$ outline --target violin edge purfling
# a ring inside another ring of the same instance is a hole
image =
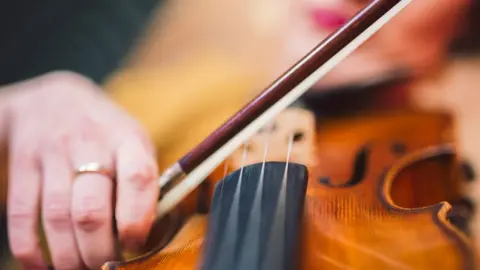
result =
[[[427,213],[431,214],[432,221],[451,241],[455,242],[463,258],[462,262],[463,266],[460,270],[475,270],[478,264],[478,259],[474,251],[473,244],[465,233],[448,221],[448,213],[452,210],[452,206],[446,201],[424,207],[408,208],[400,207],[392,200],[391,193],[392,184],[400,173],[416,163],[433,159],[443,156],[450,156],[454,157],[458,154],[453,144],[443,144],[443,145],[427,147],[405,155],[395,162],[392,165],[384,174],[379,196],[381,201],[387,209],[395,212],[404,214]]]

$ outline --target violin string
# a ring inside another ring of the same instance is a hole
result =
[[[247,226],[245,233],[245,238],[241,247],[236,269],[257,269],[260,252],[260,248],[262,211],[262,202],[265,174],[265,170],[269,148],[269,140],[272,136],[273,129],[266,129],[264,135],[264,142],[262,162],[260,174],[251,209],[249,214]],[[278,199],[275,219],[267,247],[272,245],[277,248],[267,248],[269,254],[263,262],[264,269],[277,269],[279,266],[278,256],[283,254],[278,254],[278,251],[283,251],[285,229],[283,224],[285,220],[286,186],[288,171],[288,164],[292,151],[293,131],[289,134],[288,144],[286,170],[282,180],[282,184]],[[271,250],[279,250],[276,252]]]
[[[245,232],[245,239],[240,250],[239,260],[236,269],[242,270],[245,269],[257,269],[257,263],[260,252],[261,227],[262,213],[262,201],[264,185],[265,170],[266,162],[269,146],[269,140],[270,136],[266,134],[265,139],[264,150],[261,171],[259,177],[257,188],[255,192],[254,199],[248,219],[247,228]]]
[[[227,159],[224,163],[224,167],[222,180],[226,178],[228,172],[229,164],[228,165],[229,160]],[[221,203],[223,199],[223,195],[224,181],[220,181],[220,191],[219,200]],[[222,207],[222,205],[224,204],[220,203],[217,210],[215,210],[221,213]]]
[[[286,161],[286,165],[285,165],[287,168],[290,161],[292,151],[293,147],[294,133],[293,129],[292,131],[291,129],[288,142],[287,156]]]
[[[238,225],[240,209],[240,199],[243,176],[244,167],[247,154],[247,147],[248,141],[244,142],[244,146],[240,170],[238,182],[235,191],[231,206],[226,223],[226,226],[222,238],[223,240],[220,246],[222,256],[219,256],[215,262],[213,269],[225,269],[229,264],[229,262],[233,261],[235,257],[235,242],[237,238]]]
[[[264,141],[263,154],[258,182],[250,212],[248,213],[247,226],[244,239],[242,246],[239,251],[236,269],[256,269],[260,253],[260,249],[262,210],[262,201],[264,186],[265,170],[269,149],[269,141],[273,135],[273,130],[268,129],[268,132],[264,132],[260,138],[263,137]],[[285,169],[279,194],[273,226],[267,247],[272,246],[277,247],[269,250],[277,250],[275,251],[266,251],[269,253],[263,262],[265,269],[277,269],[279,263],[278,256],[282,256],[281,253],[285,244],[285,230],[284,225],[286,213],[286,184],[288,173],[288,166],[293,148],[294,134],[293,130],[289,133],[288,140],[288,147],[286,157]],[[228,216],[223,239],[221,245],[222,255],[217,258],[214,269],[222,269],[227,266],[228,262],[235,258],[235,245],[232,245],[237,241],[238,233],[238,224],[240,216],[240,202],[243,177],[248,151],[249,141],[243,143],[243,151],[238,182],[234,192],[234,196]],[[224,178],[227,173],[227,161],[225,161],[224,168]],[[223,180],[220,192],[220,198],[222,195]]]
[[[224,164],[223,176],[222,179],[225,179],[227,175],[229,167],[229,160],[227,159]],[[221,181],[220,194],[220,202],[223,195],[224,181]]]
[[[285,231],[286,209],[286,192],[287,188],[288,168],[289,163],[293,145],[293,136],[294,132],[292,130],[289,136],[288,143],[288,147],[284,173],[281,186],[277,203],[277,207],[271,231],[269,236],[268,243],[267,247],[275,247],[273,248],[266,248],[266,257],[263,263],[263,267],[260,269],[281,269],[283,262],[278,258],[282,258],[286,254],[283,254],[285,244]]]

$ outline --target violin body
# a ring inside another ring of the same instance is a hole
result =
[[[463,208],[462,202],[466,201],[463,195],[463,182],[465,178],[461,169],[461,162],[455,150],[454,124],[449,114],[442,112],[426,112],[403,107],[380,109],[371,106],[367,109],[357,109],[355,113],[341,114],[342,108],[328,109],[316,103],[317,115],[329,115],[321,121],[316,143],[319,161],[314,172],[315,177],[310,180],[307,194],[305,231],[303,269],[475,269],[475,256],[470,241],[467,237],[469,227],[464,224],[471,214],[457,218],[451,208]],[[355,99],[354,95],[343,95],[343,100]],[[339,104],[330,100],[329,104]]]
[[[425,160],[420,163],[426,169],[413,171],[410,178],[403,177],[401,181],[392,182],[391,196],[395,203],[403,207],[412,208],[428,206],[443,201],[456,202],[462,195],[463,177],[460,168],[460,158],[456,156],[454,148],[455,142],[453,131],[453,122],[449,115],[441,112],[402,111],[404,112],[389,112],[336,119],[327,119],[322,121],[322,131],[318,131],[317,142],[319,162],[317,168],[320,174],[325,174],[329,179],[316,179],[324,185],[343,186],[359,182],[365,175],[365,171],[375,163],[368,161],[368,144],[379,140],[388,141],[391,149],[391,154],[400,157],[431,147],[448,147],[452,153],[448,155],[443,155],[434,160]],[[345,167],[352,168],[348,170],[342,169]]]
[[[301,231],[300,264],[298,269],[473,269],[476,261],[470,241],[464,228],[455,227],[450,220],[451,205],[462,199],[462,185],[463,177],[459,158],[454,149],[453,123],[448,114],[432,112],[404,111],[392,111],[383,113],[324,118],[320,121],[312,112],[303,108],[290,108],[278,116],[272,125],[262,130],[221,165],[200,188],[190,195],[181,207],[185,222],[167,246],[162,249],[158,248],[140,257],[121,263],[107,263],[104,269],[196,269],[203,259],[204,242],[208,226],[208,212],[216,184],[228,175],[237,171],[243,166],[261,163],[264,158],[264,144],[268,141],[270,146],[266,160],[287,162],[288,134],[295,133],[296,138],[289,157],[289,161],[308,165],[309,173]]]
[[[469,241],[463,233],[448,221],[447,214],[451,206],[442,200],[431,206],[413,208],[401,207],[392,197],[392,191],[395,186],[406,186],[418,180],[427,181],[432,188],[431,192],[417,198],[427,197],[431,194],[430,201],[446,192],[433,186],[446,184],[439,179],[432,178],[422,179],[418,177],[439,175],[446,166],[451,168],[451,158],[454,153],[453,149],[447,146],[437,146],[403,155],[395,152],[391,142],[383,141],[358,150],[368,152],[368,167],[357,181],[352,181],[336,186],[327,186],[313,182],[306,199],[306,215],[304,231],[305,235],[303,248],[302,269],[474,269],[474,256]],[[416,188],[397,190],[397,198],[404,202],[413,202],[416,194],[408,194]],[[435,171],[434,166],[433,161],[440,170]],[[413,192],[420,193],[421,189]]]

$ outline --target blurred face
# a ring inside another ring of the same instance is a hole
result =
[[[406,68],[415,73],[421,74],[436,66],[445,59],[446,54],[449,44],[459,29],[460,20],[470,0],[413,0],[405,9],[388,23],[373,37],[340,64],[318,83],[322,85],[334,85],[355,82],[377,77],[400,68]],[[307,53],[316,45],[350,18],[368,3],[368,0],[292,0],[291,19],[287,33],[287,49],[286,60],[290,66]]]

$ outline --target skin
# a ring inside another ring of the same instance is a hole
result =
[[[414,0],[399,14],[394,18],[361,47],[336,67],[317,84],[322,86],[353,83],[371,78],[399,68],[406,68],[417,76],[421,76],[431,71],[440,65],[446,58],[448,47],[461,25],[461,20],[471,0],[424,0],[418,1]],[[289,27],[286,37],[286,56],[285,61],[290,64],[298,60],[335,29],[315,25],[310,14],[311,10],[317,8],[333,9],[351,17],[369,2],[368,0],[293,0],[291,10]]]
[[[0,108],[0,125],[9,143],[8,231],[12,252],[25,269],[47,269],[38,242],[38,216],[41,208],[41,218],[55,269],[81,269],[86,266],[91,269],[99,269],[100,265],[113,257],[112,217],[115,213],[120,240],[130,249],[134,249],[142,243],[152,223],[158,191],[156,187],[157,170],[154,149],[143,130],[138,123],[108,99],[96,85],[79,75],[67,72],[55,72],[31,80],[3,87]],[[117,189],[113,190],[113,180],[101,174],[85,174],[75,177],[74,168],[88,162],[99,162],[116,172]],[[115,191],[117,200],[113,202],[111,197]],[[112,203],[116,203],[114,214]]]

